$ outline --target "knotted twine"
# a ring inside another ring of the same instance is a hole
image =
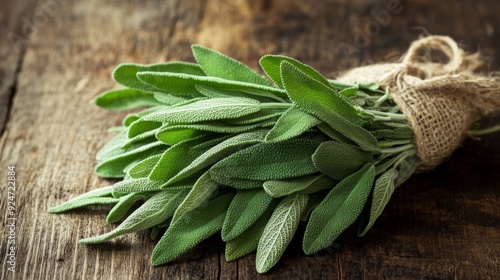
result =
[[[476,73],[483,65],[483,61],[479,59],[479,54],[465,54],[452,38],[445,36],[430,36],[414,41],[410,46],[401,63],[393,63],[370,65],[352,69],[337,79],[346,82],[377,82],[383,89],[390,87],[390,96],[406,116],[415,136],[417,155],[421,162],[418,171],[425,171],[433,168],[449,157],[464,139],[472,123],[481,117],[500,111],[500,78],[487,76]],[[432,55],[437,52],[447,57],[447,61],[437,62],[432,60]]]

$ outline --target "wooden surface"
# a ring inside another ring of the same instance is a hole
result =
[[[396,0],[376,1],[325,0],[321,1],[290,0],[256,1],[245,0],[87,1],[65,0],[3,0],[0,12],[0,89],[1,201],[2,225],[0,243],[1,279],[375,279],[496,279],[500,273],[500,134],[484,137],[481,141],[467,140],[451,159],[432,172],[415,176],[397,190],[386,210],[366,237],[357,239],[353,228],[340,237],[336,246],[313,256],[303,256],[299,238],[294,239],[278,265],[264,276],[255,272],[254,254],[229,264],[224,261],[223,244],[218,237],[211,238],[175,263],[155,268],[150,266],[150,257],[154,244],[148,237],[148,232],[132,234],[106,245],[82,247],[76,243],[79,239],[109,231],[114,227],[103,222],[108,207],[100,207],[58,215],[47,214],[46,209],[83,192],[113,183],[93,174],[95,153],[111,136],[106,129],[119,123],[124,114],[106,112],[91,104],[90,100],[102,91],[117,86],[109,76],[113,68],[123,62],[152,63],[170,60],[192,60],[189,47],[194,42],[218,49],[256,68],[261,54],[276,53],[296,57],[327,74],[358,65],[396,59],[403,53],[411,41],[426,33],[451,35],[470,51],[482,50],[491,60],[489,70],[499,70],[500,54],[500,5],[497,0],[474,1],[470,0],[450,1],[422,0],[402,1],[386,24],[375,26],[372,11],[386,10]],[[7,271],[7,167],[15,164],[17,175],[16,273]],[[361,41],[360,33],[369,27],[372,33]],[[500,123],[500,118],[491,118],[492,122]]]

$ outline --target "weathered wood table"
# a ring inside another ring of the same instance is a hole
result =
[[[102,91],[117,86],[110,77],[112,69],[121,62],[153,63],[169,60],[192,60],[189,46],[196,42],[217,49],[257,69],[259,56],[269,53],[286,54],[312,65],[326,74],[358,65],[398,59],[411,41],[423,34],[443,34],[452,36],[471,52],[479,50],[491,59],[489,70],[498,70],[500,66],[500,3],[496,0],[471,1],[395,0],[374,1],[323,0],[319,1],[291,0],[188,0],[147,1],[3,0],[0,9],[0,160],[2,232],[0,239],[1,279],[338,279],[498,279],[500,272],[500,134],[485,137],[480,141],[468,139],[451,159],[431,172],[415,176],[397,190],[386,210],[366,238],[357,238],[353,228],[341,236],[336,247],[312,256],[302,255],[300,237],[293,240],[279,264],[266,275],[256,274],[253,254],[229,264],[224,261],[223,244],[217,236],[210,239],[174,263],[156,268],[150,266],[150,256],[155,242],[149,239],[149,233],[132,234],[102,246],[83,246],[76,244],[79,239],[108,231],[115,226],[105,224],[104,217],[109,207],[96,207],[61,215],[47,214],[47,209],[85,191],[113,183],[93,174],[95,152],[111,137],[106,128],[119,124],[124,114],[106,112],[91,104],[90,100]],[[15,227],[7,210],[8,166],[15,166]],[[15,240],[15,274],[9,268],[9,240]],[[499,117],[490,119],[491,123],[500,123]]]

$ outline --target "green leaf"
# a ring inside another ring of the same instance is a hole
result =
[[[140,72],[136,75],[141,81],[154,87],[159,91],[171,94],[176,96],[192,98],[202,96],[195,87],[197,86],[210,87],[226,91],[249,92],[258,93],[262,95],[271,95],[276,96],[282,100],[287,100],[286,92],[283,90],[275,87],[243,82],[228,80],[220,78],[185,74],[170,73]]]
[[[128,135],[127,133],[128,138],[132,138],[145,133],[148,132],[153,131],[157,129],[162,126],[162,122],[146,121],[142,119],[139,119],[130,124],[130,125],[128,129]]]
[[[136,193],[131,193],[127,195],[120,197],[120,201],[111,209],[106,219],[107,223],[114,223],[122,220],[124,216],[128,213],[131,207],[137,202],[149,198],[149,194],[142,192],[138,192]]]
[[[94,99],[94,102],[99,106],[106,109],[114,111],[120,111],[143,107],[161,105],[161,103],[157,101],[152,93],[142,91],[128,88],[123,89],[116,89],[107,91],[101,94]]]
[[[226,90],[209,86],[195,85],[195,89],[203,95],[210,98],[231,98],[235,97],[248,98],[256,100],[263,103],[266,102],[277,102],[275,101],[283,102],[287,102],[282,98],[277,96],[267,91],[264,91],[260,89],[254,89],[250,88],[240,89],[234,90],[236,89]]]
[[[262,180],[254,180],[242,179],[227,177],[220,177],[215,180],[215,181],[221,185],[229,186],[238,190],[249,189],[262,188],[264,181]]]
[[[210,174],[214,180],[219,181],[225,178],[247,179],[254,180],[274,180],[302,176],[318,172],[312,162],[311,157],[320,142],[310,139],[291,139],[286,141],[273,143],[261,143],[247,148],[233,154],[215,164],[210,170]]]
[[[232,192],[218,197],[208,202],[204,208],[197,208],[185,214],[177,221],[171,224],[154,249],[152,255],[152,265],[156,266],[167,263],[174,260],[185,252],[211,236],[220,230],[224,221],[225,214],[233,196]]]
[[[219,52],[199,45],[193,45],[192,48],[193,53],[196,60],[205,73],[209,76],[217,77],[230,80],[245,82],[267,86],[271,86],[271,84],[262,76],[247,66],[242,63]]]
[[[119,199],[112,197],[113,186],[109,186],[101,188],[92,190],[88,192],[75,197],[59,205],[48,210],[49,213],[59,213],[78,208],[85,206],[96,204],[111,204],[118,203]]]
[[[275,265],[281,257],[286,248],[293,237],[300,221],[300,217],[307,204],[308,196],[301,194],[295,194],[284,199],[277,205],[263,232],[258,245],[256,257],[256,268],[259,273],[265,273]]]
[[[157,141],[152,143],[146,144],[141,143],[133,145],[127,148],[119,148],[113,151],[112,154],[106,154],[107,158],[102,160],[97,166],[95,171],[99,176],[107,178],[123,178],[125,175],[125,169],[129,166],[134,164],[144,159],[158,154],[164,152],[167,147],[161,142]]]
[[[311,212],[320,204],[327,194],[328,192],[325,193],[325,191],[321,191],[319,192],[313,193],[308,195],[309,199],[308,198],[308,203],[301,215],[301,221],[305,222],[306,221],[307,221]]]
[[[177,96],[167,93],[159,92],[155,92],[154,94],[154,98],[159,102],[166,105],[170,105],[172,106],[180,104],[193,99],[187,99],[190,97],[181,97]]]
[[[273,141],[275,142],[287,140],[298,136],[310,129],[318,125],[322,122],[316,118],[294,107],[289,107],[280,117],[273,128],[270,130],[266,136],[265,141],[269,142]]]
[[[259,61],[262,68],[266,73],[278,86],[282,88],[284,87],[282,79],[280,66],[283,61],[286,61],[299,69],[308,75],[312,78],[329,87],[330,85],[329,83],[321,74],[311,67],[301,62],[289,57],[278,55],[265,55]]]
[[[374,166],[370,164],[366,164],[363,168],[342,180],[336,187],[334,187],[318,206],[312,212],[304,234],[303,247],[304,252],[309,255],[319,251],[331,245],[339,235],[353,223],[359,216],[370,193],[375,175],[375,170]]]
[[[234,136],[214,146],[192,161],[190,164],[180,171],[168,181],[166,185],[178,182],[206,169],[215,163],[240,150],[250,145],[257,144],[263,140],[263,132],[248,132],[250,133],[245,133]]]
[[[147,91],[157,91],[158,89],[150,85],[144,83],[137,78],[137,74],[144,71],[157,72],[165,72],[184,73],[194,75],[205,75],[202,69],[197,65],[192,63],[180,62],[166,62],[168,63],[153,64],[149,65],[133,64],[120,64],[114,71],[112,75],[115,81],[127,87]]]
[[[259,123],[264,121],[277,119],[285,110],[286,109],[280,108],[262,108],[262,109],[255,113],[250,114],[239,118],[225,120],[228,124],[237,126],[244,125]]]
[[[96,157],[97,162],[101,162],[107,159],[112,158],[123,153],[124,149],[122,147],[128,140],[127,136],[128,132],[127,130],[124,130],[119,133],[107,143],[97,152]]]
[[[165,190],[167,191],[162,191],[154,195],[146,201],[120,224],[119,226],[112,231],[108,233],[94,237],[83,239],[78,242],[81,244],[94,244],[101,243],[121,235],[130,233],[150,228],[163,222],[173,215],[174,211],[188,191],[184,190]]]
[[[147,158],[137,163],[130,169],[128,171],[129,176],[136,179],[141,178],[148,177],[151,172],[162,156],[162,154],[158,154]]]
[[[195,131],[202,132],[229,133],[234,134],[247,132],[259,128],[272,126],[275,122],[271,120],[267,120],[259,123],[250,124],[246,125],[239,125],[229,124],[224,121],[208,121],[190,124],[170,124],[163,127],[155,136],[163,142],[174,137],[169,134],[177,135],[185,133],[186,135],[190,133],[194,133]],[[168,141],[172,143],[172,140]]]
[[[148,131],[128,139],[128,141],[122,145],[122,148],[126,149],[134,145],[149,144],[147,143],[156,142],[156,140],[157,140],[155,136],[158,129],[153,129],[155,130]]]
[[[155,167],[154,167],[149,176],[150,180],[157,181],[166,182],[176,175],[183,169],[191,164],[192,162],[206,151],[212,147],[225,139],[226,138],[218,138],[212,139],[204,134],[178,143],[170,147],[162,156]]]
[[[257,250],[258,244],[266,225],[268,222],[279,200],[273,200],[271,204],[259,218],[246,230],[235,238],[230,240],[226,242],[225,255],[226,261],[230,262],[246,255],[252,252]]]
[[[191,139],[193,139],[206,134],[206,132],[186,127],[182,127],[182,128],[177,125],[173,124],[167,124],[163,126],[156,132],[155,137],[162,142],[168,145],[172,146],[184,141]]]
[[[212,99],[201,100],[182,106],[169,107],[145,116],[143,120],[164,122],[191,123],[213,120],[220,120],[237,118],[254,113],[260,110],[260,103],[252,99],[238,98],[216,98]]]
[[[114,184],[113,188],[113,192],[126,194],[130,193],[139,192],[144,192],[157,191],[161,190],[162,182],[153,181],[148,178],[138,178],[136,179],[133,178],[121,181]]]
[[[281,197],[286,196],[300,192],[300,193],[305,194],[313,193],[325,189],[335,187],[336,181],[326,176],[314,174],[315,175],[311,175],[288,179],[282,180],[272,180],[264,182],[263,186],[268,195],[272,197]]]
[[[358,232],[358,236],[364,236],[367,232],[373,225],[382,212],[389,201],[395,189],[394,181],[398,176],[398,171],[395,169],[390,169],[379,176],[375,182],[371,204],[370,210],[369,221],[365,224],[361,222]]]
[[[372,153],[360,150],[357,148],[348,144],[334,141],[328,141],[320,144],[316,151],[312,156],[312,160],[316,168],[322,173],[334,179],[341,180],[358,170],[365,164],[372,161],[373,157]]]
[[[356,108],[351,105],[346,98],[340,95],[332,89],[312,78],[305,73],[284,60],[281,64],[281,72],[284,85],[290,98],[298,108],[305,112],[315,116],[332,127],[332,128],[357,144],[364,150],[376,152],[380,150],[375,137],[362,127],[363,119],[358,116],[359,112]]]
[[[198,179],[188,194],[180,205],[175,212],[172,219],[172,223],[176,222],[180,218],[187,213],[203,205],[212,195],[218,188],[218,184],[211,179],[207,172]]]
[[[259,217],[263,214],[271,203],[272,199],[263,189],[252,189],[250,190],[238,190],[228,209],[221,232],[223,241],[228,241],[237,237],[245,231],[256,222]]]

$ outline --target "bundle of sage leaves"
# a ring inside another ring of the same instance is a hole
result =
[[[162,235],[152,254],[152,265],[161,265],[172,261],[207,238],[219,232],[226,243],[225,256],[228,262],[256,251],[256,265],[258,273],[264,273],[276,264],[302,222],[304,226],[303,251],[309,255],[331,246],[344,230],[358,221],[358,233],[361,237],[370,229],[385,207],[395,189],[413,174],[418,166],[413,132],[407,120],[391,97],[389,88],[381,88],[375,83],[345,83],[327,79],[311,67],[291,58],[277,55],[265,55],[259,62],[268,79],[243,64],[216,51],[196,45],[191,48],[197,63],[175,62],[147,65],[123,64],[114,69],[113,78],[125,88],[107,91],[95,99],[96,104],[106,109],[117,111],[148,107],[125,116],[122,126],[111,129],[119,134],[98,152],[96,173],[103,178],[124,178],[114,185],[90,191],[49,210],[56,213],[93,204],[115,204],[106,219],[108,223],[122,222],[115,229],[102,235],[81,240],[82,244],[101,243],[123,234],[150,229],[152,238]]]

